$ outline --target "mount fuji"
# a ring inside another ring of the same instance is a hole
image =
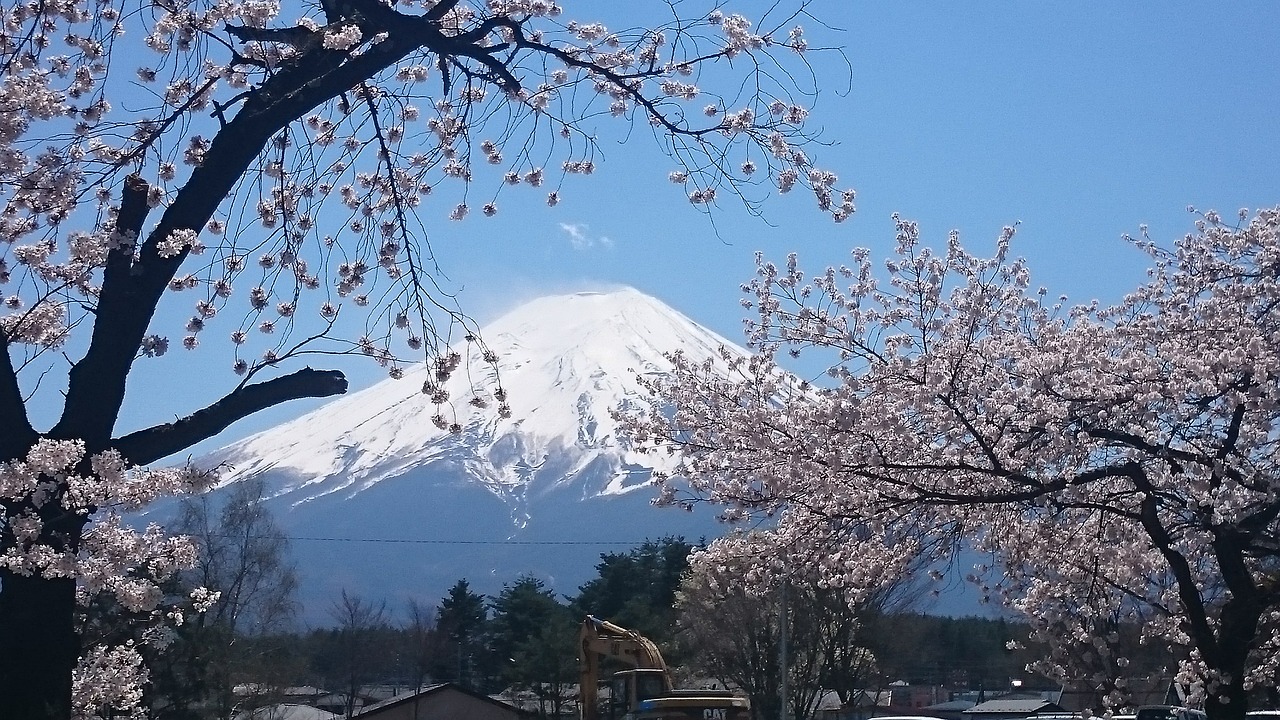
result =
[[[288,537],[301,575],[301,599],[309,616],[319,618],[343,590],[395,608],[409,596],[434,604],[457,579],[466,578],[478,592],[493,594],[523,574],[533,574],[559,593],[571,595],[593,575],[601,552],[623,552],[647,539],[680,534],[692,541],[724,532],[711,514],[652,507],[650,473],[670,460],[661,454],[636,454],[619,435],[610,410],[650,404],[636,377],[661,375],[671,368],[663,354],[679,349],[693,360],[746,351],[655,299],[631,288],[608,292],[552,296],[531,301],[481,329],[481,336],[498,358],[497,373],[464,343],[455,347],[466,359],[444,386],[461,409],[472,393],[493,395],[499,379],[508,394],[513,416],[502,420],[492,409],[468,414],[459,409],[460,433],[440,429],[431,419],[440,409],[420,390],[433,371],[424,365],[325,405],[301,417],[222,448],[197,461],[203,466],[226,465],[221,487],[256,477],[267,483],[268,506]]]

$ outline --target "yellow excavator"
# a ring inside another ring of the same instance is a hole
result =
[[[587,615],[580,628],[580,698],[581,720],[750,720],[749,701],[726,690],[675,690],[664,659],[653,642],[644,636],[610,622]],[[607,699],[602,704],[599,690],[601,657],[615,658],[630,667],[613,674]]]

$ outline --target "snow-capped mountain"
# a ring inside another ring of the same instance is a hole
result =
[[[746,352],[655,299],[631,288],[612,292],[563,295],[534,299],[481,329],[481,336],[498,357],[497,373],[465,342],[455,347],[465,360],[445,384],[463,430],[455,434],[439,428],[431,419],[440,409],[421,390],[433,371],[425,365],[325,405],[297,419],[222,448],[200,462],[232,466],[223,485],[255,477],[266,479],[276,517],[293,538],[310,604],[345,589],[376,598],[412,594],[434,600],[456,579],[466,577],[483,592],[493,592],[522,573],[533,572],[564,594],[591,577],[600,552],[625,552],[626,543],[678,533],[692,539],[719,531],[710,515],[652,508],[649,474],[666,456],[634,453],[618,435],[611,409],[648,402],[635,377],[669,371],[664,354],[678,349],[696,360],[719,354],[720,347]],[[500,380],[512,409],[512,418],[500,419],[492,408],[476,411],[467,403],[475,392],[491,402]]]
[[[455,348],[470,360],[444,384],[456,406],[463,432],[454,434],[435,426],[431,417],[441,410],[420,389],[433,378],[431,368],[421,366],[330,403],[302,417],[223,448],[208,459],[233,466],[224,483],[268,473],[278,482],[277,493],[295,504],[315,501],[331,494],[350,499],[378,483],[420,468],[443,465],[455,468],[505,501],[518,506],[529,492],[573,484],[585,494],[619,494],[645,487],[652,464],[664,458],[632,453],[618,437],[611,409],[646,403],[635,376],[662,374],[671,367],[663,354],[679,349],[696,360],[713,355],[723,346],[745,352],[657,300],[630,288],[607,293],[582,293],[541,298],[528,303],[485,327],[481,334],[499,359],[497,375],[465,341]],[[512,418],[502,420],[492,411],[475,411],[466,402],[475,393],[491,403],[499,381],[511,398]]]

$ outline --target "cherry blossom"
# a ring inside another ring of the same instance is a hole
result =
[[[678,470],[659,479],[663,503],[718,503],[729,521],[774,520],[754,558],[773,558],[759,572],[789,572],[827,584],[866,591],[906,571],[916,554],[940,563],[974,551],[985,559],[967,575],[986,601],[1020,612],[1051,651],[1035,669],[1059,680],[1081,680],[1105,690],[1107,703],[1116,708],[1130,704],[1122,630],[1140,628],[1142,641],[1172,647],[1179,661],[1178,678],[1214,718],[1242,718],[1250,689],[1275,685],[1280,659],[1280,586],[1275,582],[1280,516],[1280,208],[1224,219],[1211,211],[1198,216],[1196,230],[1166,250],[1144,234],[1130,241],[1152,261],[1149,280],[1115,305],[1067,303],[1032,285],[1028,264],[1009,255],[1014,229],[1005,228],[990,259],[967,253],[954,232],[940,253],[922,244],[916,224],[898,218],[896,254],[878,271],[866,249],[854,250],[851,263],[806,276],[794,255],[780,266],[758,257],[756,277],[744,286],[751,360],[724,355],[726,367],[674,357],[674,379],[646,381],[656,397],[675,411],[626,416],[633,439],[648,451],[678,454]],[[824,378],[806,382],[779,368],[780,358],[813,357],[829,369]],[[701,562],[738,556],[732,540],[714,544]]]

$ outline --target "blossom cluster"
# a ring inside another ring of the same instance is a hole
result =
[[[629,432],[646,450],[676,453],[679,467],[659,480],[665,501],[722,503],[729,519],[777,518],[770,542],[782,564],[836,586],[870,587],[903,571],[911,552],[942,563],[963,549],[981,551],[996,561],[968,574],[985,599],[1023,613],[1051,652],[1037,668],[1052,677],[1085,680],[1105,690],[1113,707],[1127,704],[1129,659],[1119,627],[1141,628],[1142,640],[1175,648],[1188,686],[1209,703],[1241,702],[1243,689],[1276,682],[1280,600],[1270,589],[1280,503],[1280,209],[1265,209],[1228,223],[1215,213],[1200,214],[1196,230],[1165,250],[1145,236],[1132,240],[1153,262],[1149,280],[1114,306],[1070,305],[1033,286],[1026,261],[1009,257],[1014,229],[1002,232],[993,258],[973,256],[953,232],[943,253],[923,245],[916,224],[897,219],[897,253],[878,271],[867,250],[854,250],[852,263],[806,277],[794,255],[780,266],[759,257],[757,277],[744,286],[752,359],[695,365],[676,354],[674,379],[647,381],[660,409],[628,417]],[[778,359],[811,354],[830,367],[824,382],[804,382],[779,368]],[[1237,656],[1226,658],[1216,640],[1242,622],[1259,628]],[[711,546],[706,562],[738,553],[729,541]],[[1256,610],[1223,599],[1246,597]]]
[[[151,629],[138,634],[142,641],[163,646],[169,639],[163,628],[184,618],[174,604],[189,601],[168,597],[160,585],[176,573],[195,566],[197,553],[189,538],[170,536],[155,523],[139,531],[123,522],[120,512],[142,507],[157,498],[200,491],[209,487],[216,474],[187,468],[150,470],[128,467],[117,451],[107,451],[87,458],[83,442],[40,439],[22,460],[0,463],[0,496],[16,500],[2,521],[13,542],[0,553],[0,565],[18,575],[76,579],[79,605],[87,606],[100,596],[109,595],[122,609],[149,620],[139,622]],[[74,678],[76,717],[92,718],[103,709],[141,715],[140,701],[148,673],[132,639],[122,646],[94,645],[82,656]],[[66,513],[82,518],[97,512],[75,546],[57,547],[50,543],[41,510],[55,500]],[[196,612],[209,605],[210,592],[198,587],[189,600]]]

